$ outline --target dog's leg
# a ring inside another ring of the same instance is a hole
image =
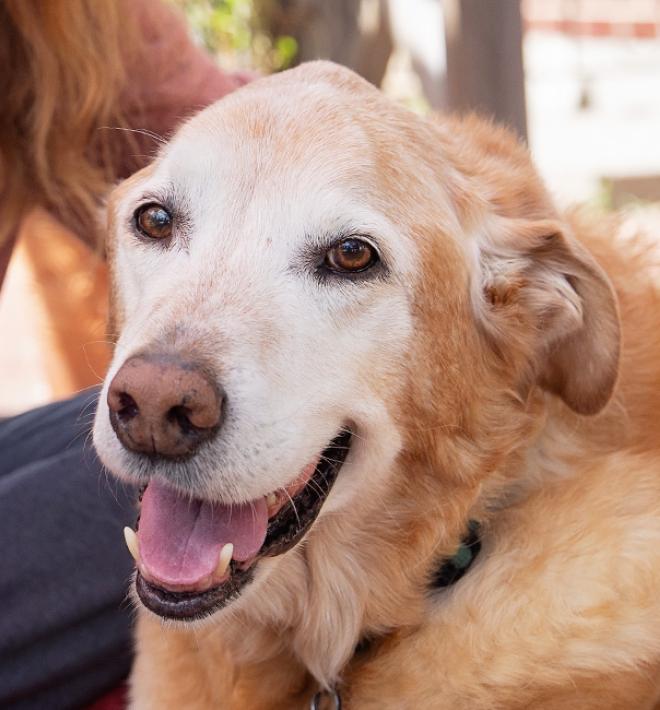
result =
[[[209,708],[228,710],[233,707],[231,699],[233,690],[235,671],[228,653],[216,642],[211,652],[203,637],[203,632],[170,627],[146,612],[140,611],[138,619],[136,634],[136,659],[131,679],[130,698],[130,708],[137,710],[171,710],[183,708],[187,710],[205,710]]]
[[[307,707],[317,687],[293,655],[278,650],[261,662],[238,666],[233,663],[231,654],[223,643],[223,635],[218,628],[211,626],[194,630],[169,627],[146,612],[140,612],[137,627],[137,654],[131,681],[130,706],[133,710],[236,710],[290,710]],[[269,639],[255,637],[255,647],[268,648]]]

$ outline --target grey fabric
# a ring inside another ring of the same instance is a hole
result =
[[[133,562],[123,544],[122,527],[134,523],[136,494],[105,474],[94,453],[89,434],[98,391],[94,390],[67,401],[58,403],[0,422],[0,669],[0,708],[52,710],[81,707],[119,684],[129,671],[131,659],[130,631],[131,609],[126,597]]]

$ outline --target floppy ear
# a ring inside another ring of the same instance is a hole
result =
[[[476,297],[482,325],[502,353],[514,347],[527,359],[533,376],[540,386],[562,398],[569,407],[580,414],[590,415],[599,412],[610,399],[617,379],[620,344],[620,332],[617,301],[608,277],[585,248],[558,222],[551,220],[530,221],[506,219],[498,222],[495,230],[479,244],[479,264],[480,280]]]

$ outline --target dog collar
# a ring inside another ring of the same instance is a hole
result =
[[[460,580],[469,570],[474,563],[481,549],[481,540],[480,536],[481,526],[477,520],[469,520],[467,531],[454,555],[450,558],[444,560],[432,577],[431,584],[431,589],[439,589],[451,586]],[[326,707],[330,710],[341,710],[342,706],[340,691],[335,687],[330,690],[319,690],[312,698],[310,704],[310,710],[319,710]],[[357,646],[356,655],[371,645],[371,639],[362,639]]]

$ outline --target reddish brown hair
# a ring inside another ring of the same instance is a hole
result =
[[[38,205],[52,209],[91,243],[95,236],[89,232],[100,200],[114,175],[116,162],[111,140],[113,132],[104,128],[125,126],[118,99],[125,84],[125,63],[133,34],[126,21],[134,13],[122,12],[124,4],[115,0],[3,0],[0,4],[0,64],[4,69],[0,76],[1,107],[0,116],[0,246],[7,240],[27,211]]]

